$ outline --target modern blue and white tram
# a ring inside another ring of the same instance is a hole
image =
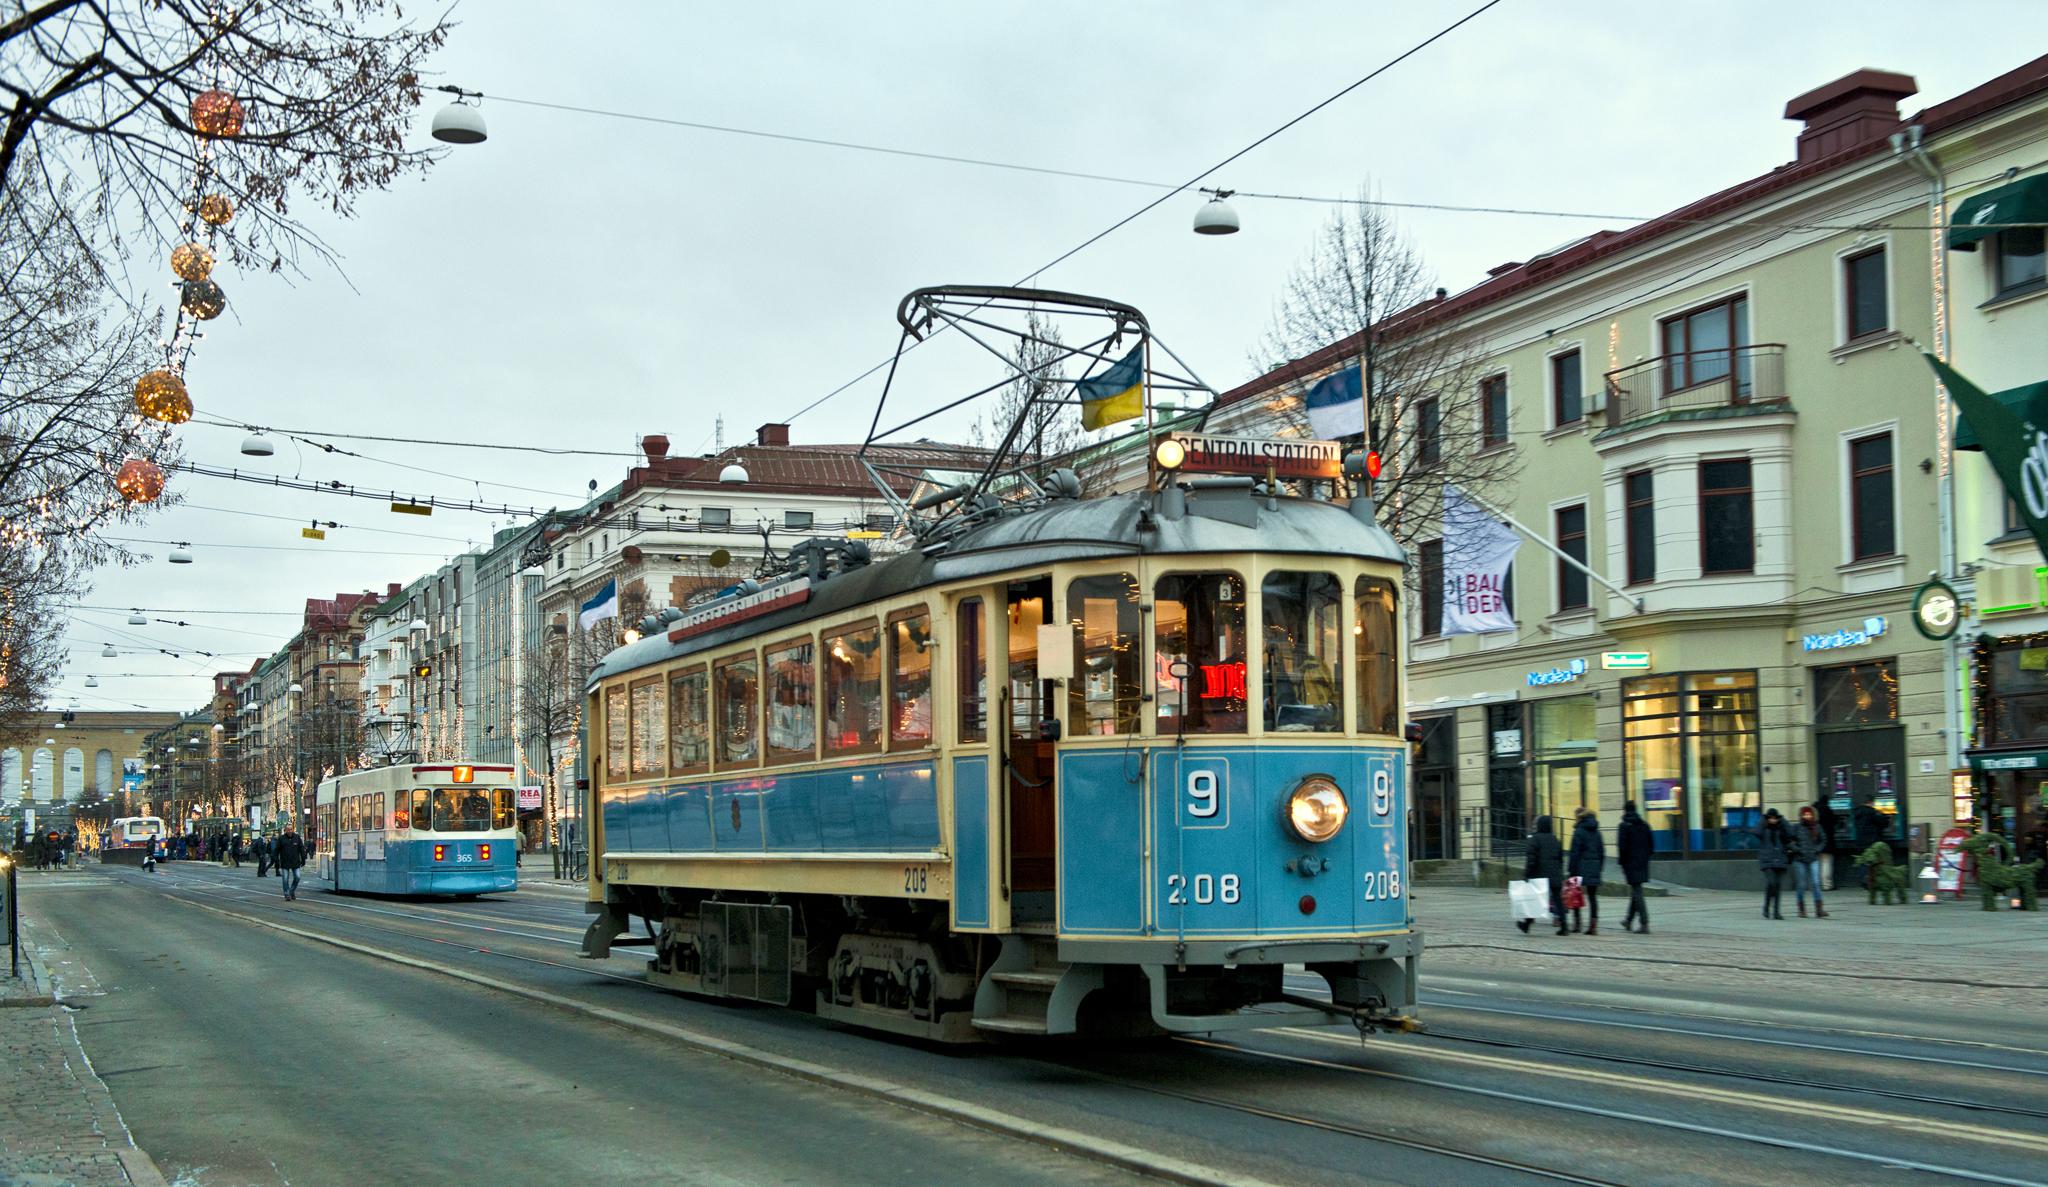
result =
[[[517,889],[515,816],[512,766],[450,763],[401,765],[354,772],[323,781],[316,790],[310,883],[332,890],[397,895],[472,895]]]

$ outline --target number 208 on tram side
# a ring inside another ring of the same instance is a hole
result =
[[[354,772],[324,781],[317,787],[308,879],[313,885],[332,890],[383,894],[468,896],[517,889],[517,834],[512,766],[466,763],[399,765]]]
[[[593,874],[584,955],[599,958],[644,921],[654,936],[650,981],[687,992],[794,1004],[843,1021],[941,1040],[1104,1031],[1197,1032],[1330,1023],[1404,1029],[1412,1012],[1421,942],[1408,912],[1400,599],[1403,553],[1361,498],[1353,504],[1265,493],[1226,479],[1092,499],[1050,498],[990,516],[925,547],[873,562],[851,551],[646,624],[658,628],[603,660],[589,686]],[[1288,965],[1304,966],[1311,984],[1290,984]]]

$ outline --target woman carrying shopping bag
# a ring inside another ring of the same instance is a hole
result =
[[[1559,840],[1553,831],[1552,817],[1546,816],[1537,817],[1535,833],[1528,840],[1524,879],[1544,878],[1548,883],[1548,905],[1559,935],[1569,934],[1561,898],[1563,879],[1563,854]],[[1524,932],[1529,931],[1532,920],[1523,918],[1518,925]]]

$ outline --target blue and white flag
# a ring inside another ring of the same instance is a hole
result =
[[[1331,440],[1363,434],[1365,430],[1365,409],[1360,366],[1354,365],[1323,378],[1309,389],[1305,401],[1311,430],[1317,438]]]
[[[579,628],[587,631],[606,619],[616,617],[618,610],[618,596],[615,581],[608,581],[592,598],[581,605],[579,619]]]

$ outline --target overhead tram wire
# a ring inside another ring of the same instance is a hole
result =
[[[272,429],[268,431],[327,454],[349,457],[419,473],[437,476],[478,486],[488,485],[493,487],[572,500],[578,496],[560,491],[512,484],[373,456],[320,441],[311,436]],[[214,427],[245,429],[251,426],[235,424],[215,417],[198,417],[195,422]]]
[[[1020,287],[1125,227],[1177,195],[1196,187],[1202,180],[1253,151],[1499,5],[1503,0],[1486,0],[1481,5],[1317,103],[1142,206],[1013,282]],[[882,361],[783,419],[790,423],[882,369],[894,366],[904,353],[934,339],[946,329],[943,325],[906,348],[900,345],[890,358]]]

